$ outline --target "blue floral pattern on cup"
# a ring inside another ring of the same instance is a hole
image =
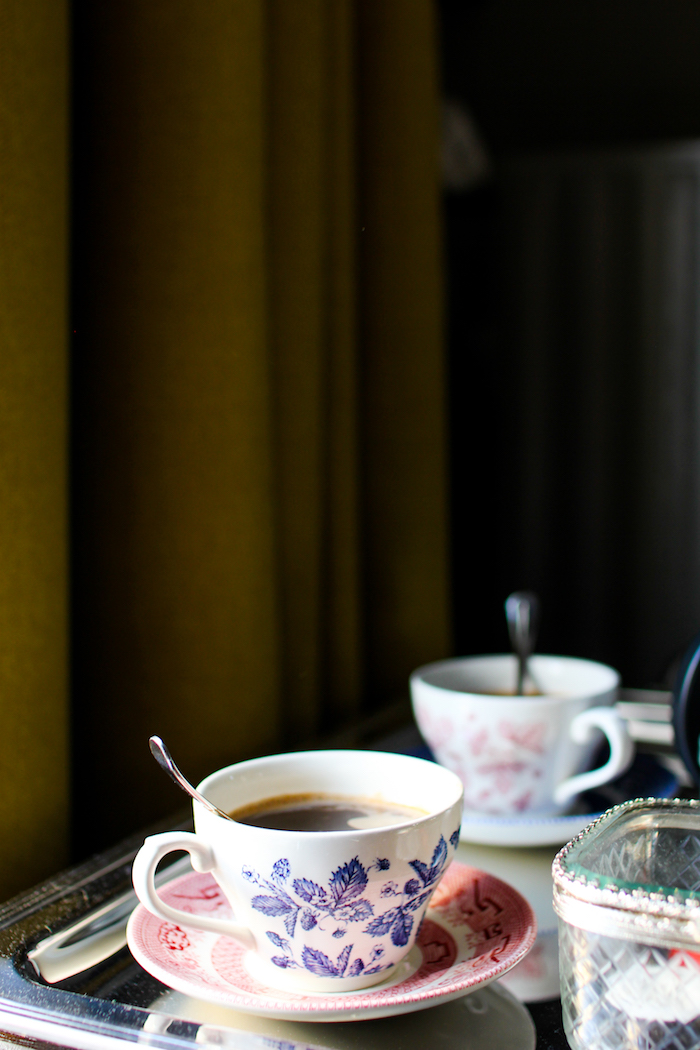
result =
[[[383,960],[390,941],[395,947],[406,947],[412,934],[416,915],[428,900],[448,863],[448,846],[442,834],[429,862],[416,858],[408,862],[415,874],[401,885],[389,878],[381,887],[380,896],[389,906],[376,915],[374,906],[364,895],[370,870],[389,871],[391,865],[389,859],[378,857],[365,867],[357,855],[335,869],[324,887],[306,877],[293,877],[288,858],[280,858],[273,865],[270,878],[266,879],[251,867],[243,866],[242,873],[245,879],[263,890],[252,897],[252,908],[271,918],[279,920],[285,934],[271,929],[266,931],[267,937],[279,951],[271,960],[277,966],[285,969],[301,967],[320,977],[355,977],[379,973],[393,964]],[[365,956],[352,958],[354,943],[345,944],[335,958],[305,943],[301,946],[300,961],[295,960],[292,941],[299,931],[309,932],[316,927],[340,941],[352,930],[374,938],[377,942]],[[456,849],[459,837],[459,828],[450,837],[450,844]]]

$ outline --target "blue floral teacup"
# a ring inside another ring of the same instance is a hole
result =
[[[326,993],[361,989],[391,978],[412,947],[431,897],[457,846],[463,801],[462,783],[455,774],[432,762],[393,753],[336,750],[304,752],[254,759],[218,771],[201,782],[198,790],[225,812],[237,813],[266,799],[305,795],[368,800],[410,808],[413,812],[390,825],[339,830],[283,830],[226,819],[193,802],[196,833],[174,832],[147,837],[133,864],[133,881],[137,895],[147,909],[164,920],[233,937],[247,945],[246,964],[254,976],[269,985],[292,990]],[[155,890],[154,873],[161,858],[174,850],[187,850],[196,871],[211,871],[232,905],[236,922],[174,909],[162,901]]]

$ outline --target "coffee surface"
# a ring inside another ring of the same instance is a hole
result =
[[[230,816],[237,822],[259,827],[288,831],[319,832],[359,830],[389,826],[418,819],[426,815],[425,810],[373,799],[315,794],[296,794],[265,799],[230,812]]]

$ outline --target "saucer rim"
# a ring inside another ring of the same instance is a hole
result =
[[[521,848],[564,845],[605,812],[605,808],[586,813],[550,814],[532,814],[528,813],[501,815],[464,810],[460,830],[460,841],[466,844]],[[659,777],[654,794],[658,797],[671,797],[679,786],[679,778],[655,759]],[[517,838],[527,835],[520,842]],[[667,775],[662,778],[662,770]],[[615,804],[611,800],[609,808]],[[540,832],[533,837],[533,832]]]
[[[467,844],[519,848],[534,848],[546,846],[562,846],[600,816],[600,813],[570,815],[537,819],[533,818],[519,820],[515,818],[483,818],[476,820],[463,820],[460,830],[460,842]],[[526,836],[522,840],[518,836]],[[533,836],[533,831],[538,833]]]
[[[430,988],[411,993],[414,997],[400,1002],[371,1004],[346,1008],[338,1004],[341,992],[314,993],[313,1000],[321,1003],[326,999],[333,1002],[333,1006],[311,1010],[300,1008],[306,996],[300,991],[297,1008],[289,1008],[290,1003],[268,1001],[267,1005],[254,1005],[232,1003],[206,986],[202,987],[168,972],[149,956],[135,940],[134,927],[141,917],[151,915],[142,904],[138,904],[130,916],[127,926],[127,943],[133,957],[146,971],[166,986],[178,991],[225,1007],[243,1013],[303,1022],[317,1022],[367,1020],[414,1012],[464,996],[481,989],[504,976],[526,956],[534,944],[537,936],[537,922],[534,910],[525,897],[508,882],[473,866],[454,860],[451,866],[464,871],[464,877],[486,876],[504,887],[505,892],[519,900],[529,921],[528,928],[523,932],[517,945],[511,949],[512,958],[506,963],[497,963],[495,972],[464,987]],[[361,995],[371,997],[373,992],[384,989],[382,983],[347,995]],[[452,927],[445,920],[432,915],[430,906],[425,916],[450,931]],[[176,886],[199,873],[190,872],[173,880],[168,886]],[[213,944],[222,935],[207,933]],[[280,990],[262,985],[270,995]],[[449,973],[455,963],[444,972]]]

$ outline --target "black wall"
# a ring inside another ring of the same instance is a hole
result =
[[[466,104],[493,159],[493,178],[466,192],[445,192],[449,333],[452,468],[453,592],[456,649],[460,653],[499,651],[508,647],[502,603],[509,591],[528,586],[540,591],[544,605],[539,651],[567,653],[606,660],[621,669],[626,685],[660,684],[677,652],[700,626],[700,607],[683,609],[676,626],[662,625],[656,637],[652,610],[642,630],[620,624],[644,581],[618,577],[601,609],[582,584],[569,586],[577,567],[567,562],[573,549],[566,525],[570,494],[562,483],[558,494],[561,529],[553,531],[549,564],[533,575],[523,554],[515,495],[521,481],[518,452],[523,349],[512,336],[513,289],[508,284],[509,233],[498,174],[514,155],[700,139],[700,2],[693,0],[597,0],[587,3],[552,0],[441,0],[444,95]],[[575,486],[578,460],[586,451],[571,444],[565,413],[549,460]],[[630,527],[622,493],[602,524],[624,548]],[[621,478],[640,474],[633,444],[622,439],[617,451]],[[624,347],[624,369],[634,371],[634,348]]]

